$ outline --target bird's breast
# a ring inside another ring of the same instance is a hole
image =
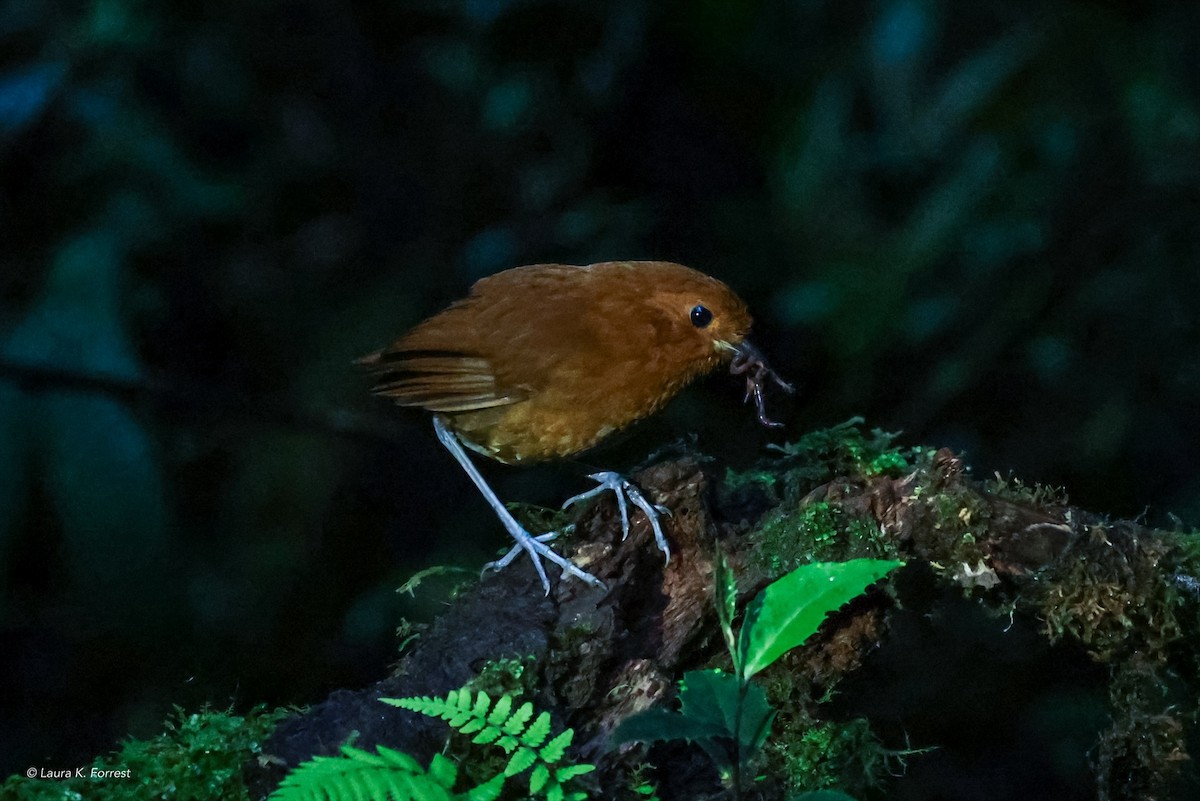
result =
[[[657,411],[691,380],[707,369],[705,364],[689,370],[647,369],[645,364],[615,365],[613,369],[590,371],[576,367],[560,371],[525,399],[509,405],[447,415],[450,425],[473,450],[506,463],[525,463],[569,457],[593,447],[612,434]]]

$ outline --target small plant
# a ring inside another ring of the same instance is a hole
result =
[[[765,742],[775,715],[762,688],[749,680],[816,632],[826,615],[863,592],[871,584],[904,563],[898,561],[861,559],[840,563],[814,563],[797,568],[762,590],[748,607],[739,633],[734,631],[733,622],[736,612],[736,582],[723,556],[718,556],[715,574],[716,610],[735,673],[731,675],[721,670],[690,671],[680,681],[680,711],[649,709],[625,719],[613,734],[614,742],[684,739],[698,744],[713,761],[723,782],[732,787],[735,797],[740,797],[747,781],[744,772]]]
[[[529,770],[528,796],[545,798],[549,801],[579,801],[587,797],[585,792],[566,790],[569,780],[595,770],[592,764],[560,764],[574,736],[571,728],[550,739],[551,723],[549,713],[543,711],[535,718],[532,704],[527,702],[514,709],[514,697],[505,694],[493,704],[487,693],[464,689],[451,691],[445,698],[418,697],[398,699],[382,698],[384,703],[445,720],[458,734],[473,734],[472,743],[495,747],[510,756],[503,770],[475,786],[455,793],[458,771],[454,762],[438,753],[426,769],[409,755],[379,745],[377,754],[343,745],[341,757],[317,757],[298,766],[271,797],[275,801],[470,801],[492,801],[498,797],[506,780]]]

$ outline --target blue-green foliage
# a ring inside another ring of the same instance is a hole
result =
[[[696,743],[711,757],[723,780],[733,785],[736,796],[741,794],[744,778],[741,773],[766,741],[774,715],[762,688],[749,679],[816,633],[823,619],[902,563],[896,561],[861,559],[840,563],[813,563],[794,570],[762,590],[748,607],[739,635],[732,630],[736,607],[736,581],[723,556],[718,555],[715,573],[715,598],[718,616],[734,669],[732,675],[719,670],[686,672],[680,683],[680,711],[649,709],[625,719],[612,735],[615,742],[681,739]]]
[[[484,781],[456,793],[453,788],[458,778],[457,766],[447,758],[436,754],[427,769],[409,755],[381,746],[375,754],[344,745],[341,757],[316,757],[289,774],[272,797],[272,801],[363,801],[368,798],[374,801],[491,801],[499,796],[506,780],[529,771],[527,787],[529,797],[543,797],[550,801],[581,801],[587,793],[567,788],[569,780],[595,770],[591,764],[561,764],[575,732],[569,728],[550,739],[551,727],[549,712],[537,714],[529,701],[515,707],[514,697],[505,694],[494,703],[487,693],[463,689],[450,692],[445,698],[419,697],[398,699],[382,698],[384,703],[444,720],[460,735],[472,735],[472,744],[495,747],[509,757],[503,769]]]

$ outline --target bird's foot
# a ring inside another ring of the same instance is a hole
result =
[[[528,552],[543,586],[545,593],[549,596],[550,584],[544,567],[543,560],[549,561],[559,566],[564,574],[576,577],[593,586],[604,589],[605,585],[600,579],[576,566],[573,562],[557,553],[546,544],[557,538],[561,532],[553,531],[538,535],[532,535],[521,528],[509,531],[517,542],[503,558],[484,564],[483,571],[503,569],[513,562],[522,551]]]
[[[669,562],[670,550],[659,520],[660,515],[670,516],[670,511],[667,507],[651,503],[635,485],[616,472],[603,471],[588,476],[598,482],[599,486],[569,498],[563,505],[564,509],[572,505],[591,498],[607,491],[613,491],[616,496],[622,524],[623,540],[627,538],[630,530],[628,503],[631,502],[643,512],[650,523],[657,545],[664,555],[664,561]]]

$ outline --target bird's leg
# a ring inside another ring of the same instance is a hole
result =
[[[563,505],[564,509],[576,503],[589,499],[607,491],[613,491],[616,496],[622,524],[623,540],[628,537],[630,527],[627,500],[639,508],[645,515],[650,523],[658,547],[664,554],[664,561],[669,563],[670,549],[661,527],[659,516],[663,514],[670,515],[670,510],[663,506],[652,504],[635,485],[616,472],[604,471],[589,475],[589,478],[599,482],[599,486],[569,498]]]
[[[534,536],[524,529],[501,502],[472,463],[455,434],[446,427],[439,416],[434,415],[434,427],[438,438],[465,471],[491,506],[517,544],[506,556],[485,566],[485,570],[489,568],[501,569],[511,563],[521,549],[529,554],[547,595],[551,589],[542,560],[547,560],[559,566],[563,573],[573,576],[597,587],[604,588],[604,583],[591,574],[579,568],[568,559],[558,554],[546,544],[557,536],[557,532]]]

